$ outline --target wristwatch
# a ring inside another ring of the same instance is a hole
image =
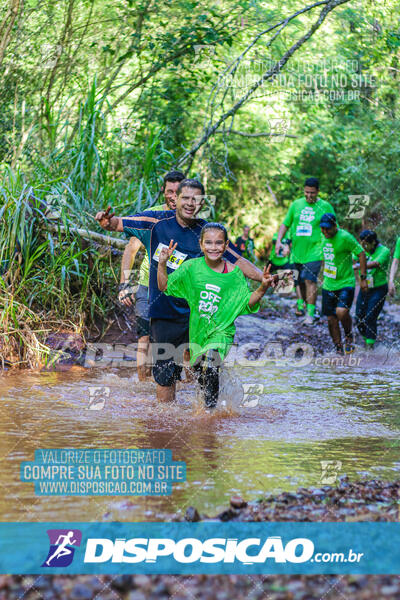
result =
[[[360,274],[360,278],[361,280],[365,280],[367,279],[367,275],[365,274]]]

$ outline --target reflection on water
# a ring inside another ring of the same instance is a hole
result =
[[[399,477],[400,464],[397,440],[400,428],[399,405],[400,375],[390,369],[348,368],[334,369],[270,365],[259,369],[240,367],[224,376],[225,386],[222,398],[240,408],[207,415],[196,403],[193,384],[182,384],[175,405],[160,405],[156,403],[153,384],[139,384],[130,370],[84,370],[76,367],[65,373],[27,373],[9,374],[0,379],[0,457],[2,466],[0,520],[80,521],[109,519],[133,521],[162,519],[164,514],[184,510],[194,504],[200,511],[213,515],[226,504],[232,494],[239,494],[250,500],[269,492],[321,485],[321,461],[342,461],[341,472],[358,479],[362,473],[390,480]],[[171,497],[90,497],[34,497],[33,484],[19,482],[19,462],[32,459],[37,448],[167,448],[172,450],[174,460],[184,460],[187,464],[187,482],[176,485]],[[242,382],[256,386],[258,397],[256,405],[240,407]],[[88,410],[95,394],[103,395],[104,407],[100,410]]]

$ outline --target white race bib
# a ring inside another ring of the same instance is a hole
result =
[[[370,288],[374,287],[374,282],[373,278],[372,273],[371,271],[367,271],[367,280],[366,278],[367,283]]]
[[[337,267],[333,265],[327,264],[325,264],[324,269],[324,276],[331,278],[336,279],[337,273]]]
[[[187,254],[180,252],[175,249],[167,262],[167,267],[173,269],[177,269],[184,261],[187,257]],[[163,248],[169,248],[166,244],[159,243],[159,244],[152,258],[158,262],[160,253]]]
[[[303,223],[297,226],[296,231],[296,236],[311,236],[312,234],[312,225]]]

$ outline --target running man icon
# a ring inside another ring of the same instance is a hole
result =
[[[47,565],[50,566],[50,562],[57,556],[61,558],[63,556],[68,555],[72,553],[71,549],[65,547],[69,544],[73,545],[77,541],[69,538],[74,536],[73,531],[69,531],[67,535],[60,535],[55,544],[59,544],[56,550],[50,558],[46,562]],[[61,538],[64,540],[60,543]]]
[[[67,566],[72,563],[75,549],[71,546],[80,546],[82,535],[80,530],[48,530],[47,532],[50,539],[50,548],[46,559],[42,566],[45,567],[56,567]]]

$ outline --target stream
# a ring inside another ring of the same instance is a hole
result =
[[[259,364],[235,364],[223,370],[220,409],[210,416],[197,401],[194,383],[179,383],[177,402],[172,405],[157,405],[153,382],[139,383],[134,368],[86,368],[74,366],[64,372],[9,372],[0,378],[0,449],[3,492],[0,497],[0,517],[2,521],[99,521],[103,520],[148,521],[164,520],[173,513],[183,514],[189,505],[203,513],[214,515],[226,505],[233,494],[252,501],[265,494],[293,490],[300,487],[325,485],[327,462],[334,477],[346,474],[354,480],[366,476],[390,481],[399,477],[400,467],[399,447],[400,417],[398,406],[400,395],[400,375],[396,360],[377,350],[372,356],[356,353],[355,366],[310,364],[304,365],[294,360],[265,360]],[[173,484],[172,496],[142,497],[55,497],[34,495],[33,483],[20,482],[20,461],[34,460],[34,451],[39,448],[164,448],[172,450],[173,460],[187,461],[187,481]],[[256,317],[239,317],[237,324],[237,340],[267,340],[280,324]],[[89,410],[91,390],[95,387],[106,391],[103,409]]]

